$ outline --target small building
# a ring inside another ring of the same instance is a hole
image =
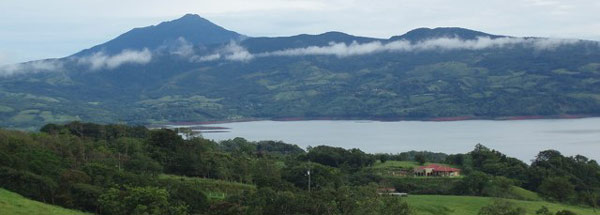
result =
[[[414,171],[415,176],[426,176],[447,177],[453,177],[460,176],[460,169],[448,167],[449,166],[444,166],[436,164],[429,164],[431,165],[417,167]]]

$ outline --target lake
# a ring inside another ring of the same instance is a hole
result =
[[[210,124],[219,129],[207,130],[202,134],[206,139],[223,140],[238,137],[242,137],[252,141],[265,140],[279,140],[289,143],[296,144],[305,149],[309,146],[326,145],[347,148],[358,148],[366,152],[375,153],[396,153],[414,150],[423,150],[448,153],[465,153],[470,151],[479,143],[513,157],[518,158],[529,163],[540,151],[548,149],[555,149],[568,156],[579,154],[600,161],[600,118],[582,118],[580,119],[549,119],[527,120],[507,120],[503,121],[485,120],[449,121],[440,122],[428,121],[396,121],[392,122],[372,121],[340,120],[288,121],[258,121]],[[218,128],[223,126],[229,129]]]

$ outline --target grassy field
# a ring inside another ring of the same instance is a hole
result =
[[[543,201],[543,200],[536,192],[530,191],[520,187],[516,186],[512,186],[510,190],[508,192],[512,194],[515,198],[522,200],[533,201]]]
[[[477,215],[481,207],[485,206],[493,202],[494,198],[484,197],[462,196],[421,195],[412,195],[404,199],[417,211],[416,215]],[[544,206],[548,207],[554,214],[556,211],[566,209],[574,212],[580,215],[600,215],[600,211],[594,211],[593,209],[584,207],[559,204],[542,201],[532,201],[508,200],[527,210],[527,215],[535,215],[535,211]]]
[[[89,214],[82,212],[63,208],[28,199],[18,194],[0,188],[0,214],[11,215],[36,215],[38,214],[51,215],[55,214],[62,215]]]

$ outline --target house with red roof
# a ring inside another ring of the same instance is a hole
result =
[[[426,166],[421,166],[414,169],[414,172],[415,176],[429,176],[448,177],[453,177],[460,176],[460,169],[440,165],[436,164],[430,164]]]

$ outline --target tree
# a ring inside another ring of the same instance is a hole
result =
[[[455,192],[460,194],[471,195],[483,195],[486,188],[489,184],[490,180],[490,176],[484,173],[476,171],[470,174],[463,178],[455,188]]]
[[[348,167],[351,169],[355,170],[359,168],[372,165],[376,161],[371,155],[367,154],[358,149],[354,149],[346,150],[339,147],[321,146],[310,148],[307,154],[307,158],[311,161],[319,163],[325,165],[333,167]]]
[[[421,165],[423,165],[427,161],[425,156],[423,155],[425,154],[420,153],[418,154],[416,154],[415,157],[415,161],[419,163]]]
[[[58,187],[58,185],[55,181],[48,177],[43,176],[24,171],[19,171],[9,168],[4,167],[0,167],[0,183],[3,188],[14,191],[24,196],[35,199],[40,201],[53,203],[54,201],[55,193]]]
[[[539,192],[545,196],[555,200],[563,202],[568,200],[574,197],[575,193],[574,186],[567,178],[563,177],[551,177],[544,180],[538,189]]]
[[[278,187],[281,183],[281,173],[280,169],[276,166],[274,161],[264,158],[256,160],[251,170],[252,177],[257,187]]]
[[[219,143],[219,147],[223,150],[229,152],[243,154],[251,155],[255,153],[256,151],[256,144],[248,142],[246,139],[239,137],[235,137],[237,138],[222,141]]]
[[[154,160],[142,153],[135,153],[125,164],[125,166],[127,170],[135,173],[144,174],[156,175],[162,172],[162,167],[158,162]]]
[[[568,210],[562,210],[560,211],[559,211],[555,214],[558,215],[577,215],[576,213]]]
[[[71,188],[71,194],[73,199],[73,203],[77,208],[88,211],[98,211],[98,199],[104,190],[100,187],[82,183],[77,183],[79,184],[74,184]]]
[[[101,195],[98,199],[102,214],[119,215],[128,215],[132,214],[139,215],[145,214],[152,215],[157,215],[170,214],[174,215],[187,213],[187,206],[178,205],[174,205],[169,202],[169,194],[165,189],[153,187],[130,187],[126,186],[121,190],[113,187]]]
[[[390,159],[390,155],[388,154],[376,154],[376,158],[382,163],[384,163],[388,160]]]
[[[392,196],[387,196],[382,198],[382,205],[378,214],[385,215],[408,215],[413,214],[413,210],[410,207],[408,203],[399,198]]]
[[[323,165],[316,163],[290,163],[284,168],[282,173],[283,179],[293,184],[297,187],[307,190],[308,188],[308,179],[307,170],[311,170],[311,189],[316,190],[322,189],[328,187],[336,187],[341,184],[341,180],[339,170],[334,168]]]
[[[542,206],[539,210],[536,211],[536,215],[552,215],[552,214],[546,206]]]
[[[495,176],[497,177],[492,177],[490,181],[486,186],[483,191],[483,195],[488,196],[499,197],[510,198],[512,194],[511,192],[507,192],[514,184],[514,180],[512,180],[502,176]]]
[[[488,148],[480,144],[477,144],[474,150],[468,154],[471,159],[472,166],[475,170],[479,171],[495,176],[504,176],[509,178],[516,179],[522,181],[526,180],[528,171],[527,170],[528,166],[523,162],[515,158],[511,158],[497,151]]]
[[[453,155],[449,155],[445,160],[446,163],[455,165],[462,166],[464,165],[465,155],[463,154],[455,154]]]
[[[523,208],[515,206],[513,203],[503,200],[495,200],[492,204],[482,207],[479,212],[478,215],[524,215],[527,211]]]
[[[209,202],[203,191],[207,189],[190,180],[182,180],[175,178],[171,179],[169,178],[161,180],[161,187],[165,187],[169,193],[169,202],[179,204],[183,204],[187,205],[190,213],[195,214],[203,214],[209,206]]]
[[[275,154],[288,155],[301,154],[305,153],[305,151],[297,145],[289,144],[279,141],[261,141],[256,144],[256,150],[260,152],[266,152]]]
[[[152,130],[148,139],[147,142],[150,147],[151,157],[158,162],[164,166],[171,166],[174,160],[174,156],[177,146],[181,145],[184,141],[176,132],[168,129],[160,129],[156,130]]]

